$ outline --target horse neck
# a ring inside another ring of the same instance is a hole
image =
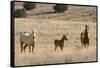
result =
[[[27,37],[34,39],[35,37],[33,32]]]
[[[63,36],[62,39],[59,41],[65,42],[63,41],[65,40]]]
[[[86,27],[84,34],[86,35],[84,36],[88,36],[88,31]]]
[[[88,29],[86,27],[85,32],[86,33],[88,33]]]

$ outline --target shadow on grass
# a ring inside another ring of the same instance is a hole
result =
[[[53,12],[49,11],[51,12],[44,12],[32,14],[28,14],[32,16],[33,15],[37,16],[40,15],[51,14],[55,13],[57,12]]]

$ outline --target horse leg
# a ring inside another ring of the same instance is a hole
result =
[[[62,49],[62,47],[60,46],[61,51]]]
[[[89,48],[89,44],[88,42],[88,46]]]
[[[29,54],[31,51],[31,45],[29,45]]]
[[[87,43],[86,46],[87,49],[89,47],[89,43]]]
[[[63,52],[63,48],[62,46],[62,50]]]
[[[88,48],[89,46],[89,40],[88,42]]]
[[[34,50],[34,44],[32,44],[32,53]]]
[[[63,52],[63,46],[60,46],[60,48]]]
[[[57,47],[55,44],[55,52],[57,48]]]
[[[63,51],[63,47],[61,47],[62,52]]]
[[[23,42],[20,42],[21,46],[21,54],[23,51]]]
[[[28,45],[26,43],[24,47],[24,52],[27,52],[25,50]]]
[[[57,46],[56,41],[54,41],[55,49],[56,52]]]

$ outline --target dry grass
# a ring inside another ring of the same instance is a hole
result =
[[[96,14],[95,7],[91,7],[77,6],[69,6],[69,10],[64,13],[43,13],[43,11],[53,11],[51,7],[52,5],[48,6],[50,5],[44,4],[46,5],[38,4],[36,9],[26,12],[28,13],[28,17],[26,18],[15,18],[15,63],[17,66],[22,65],[29,65],[46,64],[63,63],[80,62],[92,61],[96,61],[96,17],[95,12]],[[26,53],[21,53],[20,49],[19,38],[19,32],[27,31],[31,32],[33,30],[31,29],[36,29],[36,38],[37,40],[35,45],[35,49],[33,53],[29,53],[28,51],[28,47],[27,46]],[[81,47],[80,38],[80,32],[84,29],[84,25],[86,24],[89,25],[89,32],[90,44],[89,48],[83,48]],[[61,39],[62,35],[67,33],[67,32],[69,33],[68,37],[69,41],[65,41],[64,48],[64,49],[62,52],[59,47],[55,53],[54,46],[54,39]],[[41,5],[45,7],[42,8],[39,8]],[[92,13],[92,16],[89,16],[90,13]],[[44,14],[41,14],[42,13]]]

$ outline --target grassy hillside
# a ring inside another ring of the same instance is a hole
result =
[[[15,64],[18,65],[29,65],[46,64],[63,63],[80,62],[92,61],[96,61],[96,8],[94,7],[80,6],[76,6],[68,5],[69,9],[64,13],[54,13],[52,7],[55,4],[49,4],[51,5],[45,4],[37,4],[36,8],[33,10],[27,11],[28,16],[25,18],[15,18]],[[36,29],[36,41],[35,48],[33,53],[29,53],[28,51],[29,49],[27,46],[26,50],[26,53],[21,53],[20,50],[19,35],[20,37],[19,32],[23,32],[26,31],[30,32],[33,30],[31,29]],[[86,23],[89,27],[89,33],[90,43],[89,48],[83,48],[81,47],[80,38],[80,33],[84,30],[84,26]],[[57,39],[61,39],[64,33],[65,34],[66,34],[69,33],[67,37],[68,37],[68,41],[69,42],[65,41],[64,45],[64,49],[62,52],[59,47],[55,53],[54,46],[54,40]],[[22,4],[18,5],[17,3],[16,5],[16,9],[21,8],[22,8]]]

